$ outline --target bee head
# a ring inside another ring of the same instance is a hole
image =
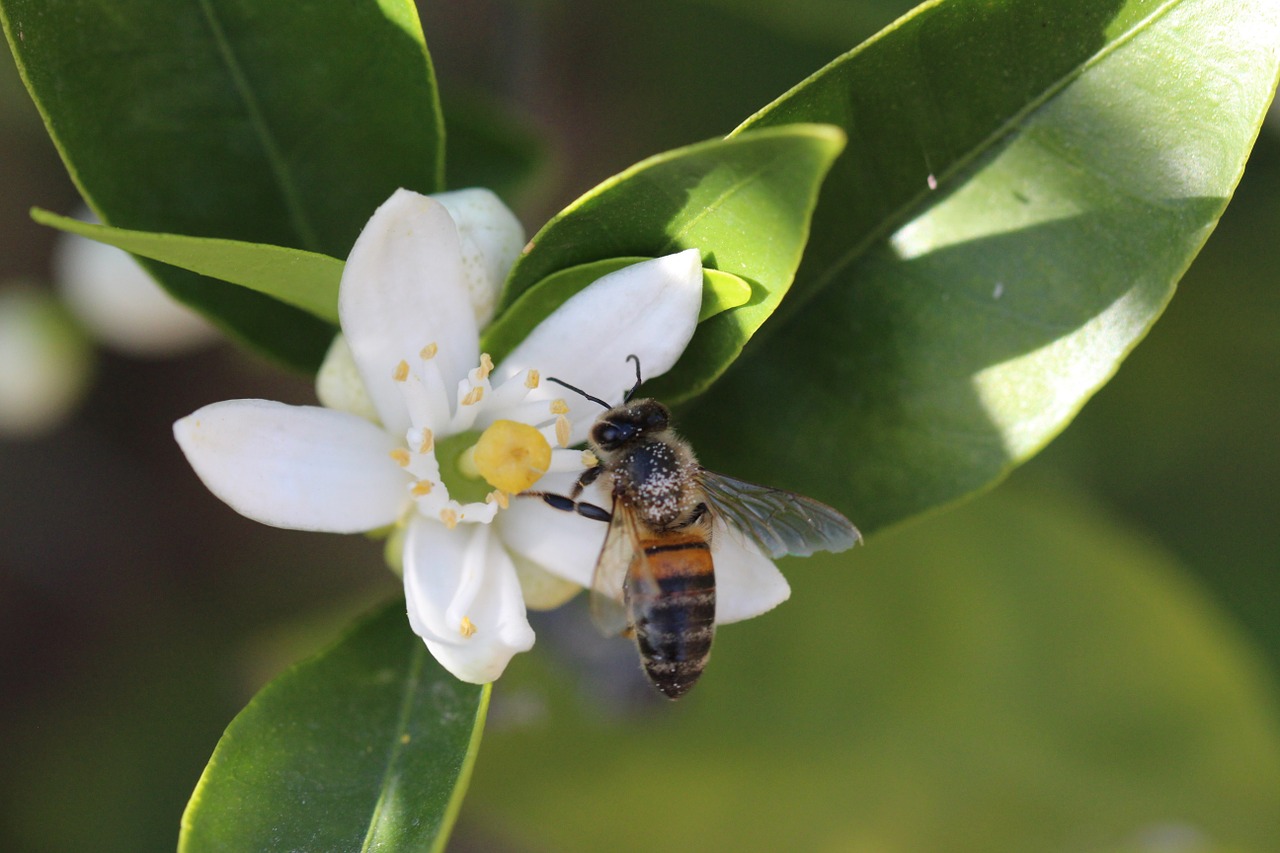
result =
[[[643,399],[626,403],[610,410],[600,417],[591,430],[591,442],[606,451],[617,450],[638,439],[656,434],[668,429],[670,421],[669,409],[655,400]]]

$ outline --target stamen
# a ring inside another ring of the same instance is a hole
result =
[[[570,410],[566,401],[562,398],[558,398],[550,402],[550,414],[563,415],[568,414]]]
[[[477,629],[473,622],[468,617],[464,616],[461,621],[459,628],[459,633],[464,637],[468,638],[475,634]]]
[[[447,529],[454,529],[457,525],[459,519],[457,514],[453,509],[445,508],[440,511],[439,515],[440,519],[445,525]]]
[[[534,368],[527,371],[524,383],[526,387],[532,390],[537,388],[540,383],[540,372]]]
[[[465,406],[469,406],[474,405],[482,399],[484,394],[484,386],[475,386],[469,391],[461,401],[460,405]]]
[[[438,343],[432,342],[422,348],[419,353],[420,357],[425,361],[434,358],[438,351]]]
[[[500,490],[495,490],[486,497],[486,503],[496,502],[500,509],[505,509],[509,508],[509,499],[508,494]]]
[[[397,365],[392,376],[393,380],[399,382],[405,382],[409,375],[409,366],[406,360],[401,360]]]
[[[401,448],[397,448],[389,452],[390,457],[401,467],[406,467],[410,464],[411,458],[408,450]]]
[[[422,439],[418,447],[417,453],[424,454],[430,452],[434,446],[434,436],[432,430],[425,428],[422,431]]]
[[[411,494],[416,497],[421,497],[427,495],[433,490],[434,486],[432,481],[423,479],[416,482],[411,489]]]
[[[591,450],[586,450],[581,453],[582,465],[587,468],[592,468],[597,467],[600,463],[599,459]]]
[[[555,425],[555,431],[557,442],[561,447],[567,447],[569,443],[571,435],[571,424],[568,418],[563,414],[558,414]]]
[[[487,379],[493,370],[494,364],[488,353],[482,353],[480,357],[479,376],[477,377],[481,380]]]

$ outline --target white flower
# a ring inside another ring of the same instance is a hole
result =
[[[340,290],[339,313],[344,337],[326,366],[321,398],[348,411],[244,399],[209,405],[174,424],[176,438],[195,470],[215,495],[249,518],[279,527],[346,533],[396,526],[403,539],[403,573],[410,623],[442,665],[462,680],[481,684],[498,678],[514,653],[530,649],[534,638],[524,608],[557,605],[589,582],[606,526],[516,494],[531,488],[565,494],[583,468],[583,452],[567,448],[582,441],[601,408],[544,380],[553,375],[616,403],[635,378],[627,355],[638,354],[647,376],[660,375],[672,367],[694,333],[701,299],[701,263],[696,249],[641,263],[605,276],[564,303],[496,366],[479,350],[479,324],[515,254],[494,263],[494,247],[510,246],[499,227],[488,244],[464,236],[486,233],[473,222],[456,226],[444,204],[401,189],[379,208],[359,237],[346,264]],[[719,567],[729,621],[758,613],[786,597],[785,581],[760,554]],[[366,394],[334,391],[350,373],[358,374]],[[738,575],[761,594],[735,594]],[[486,271],[477,288],[475,270]]]

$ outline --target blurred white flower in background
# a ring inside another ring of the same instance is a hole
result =
[[[56,428],[70,415],[89,387],[94,361],[93,342],[127,356],[147,358],[178,356],[204,347],[221,338],[219,332],[206,320],[168,295],[127,252],[74,234],[60,234],[51,259],[55,292],[20,283],[0,285],[0,438],[31,439]],[[86,222],[97,221],[90,211],[82,208],[73,215]]]
[[[33,438],[57,426],[67,417],[84,395],[93,371],[93,352],[91,343],[60,303],[47,292],[17,282],[0,285],[0,438]]]
[[[111,350],[133,357],[160,358],[181,355],[209,345],[220,337],[216,328],[193,310],[176,301],[156,283],[127,252],[72,233],[62,233],[55,248],[52,263],[55,286],[70,310],[94,338]],[[72,214],[85,222],[97,222],[90,210],[82,209]]]

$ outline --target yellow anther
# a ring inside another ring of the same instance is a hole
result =
[[[558,414],[555,425],[555,431],[557,442],[561,447],[567,447],[570,441],[571,433],[571,424],[568,418],[563,414]]]
[[[411,489],[411,494],[416,497],[424,496],[428,494],[433,490],[434,484],[429,480],[420,480],[415,483]]]
[[[429,360],[435,357],[438,351],[438,345],[433,341],[422,348],[419,353],[420,357],[424,360]]]
[[[527,371],[524,384],[529,389],[534,389],[538,387],[540,383],[540,372],[534,368]]]
[[[493,369],[494,365],[493,361],[488,353],[482,353],[480,357],[479,376],[481,380],[488,378]]]
[[[458,520],[458,515],[453,509],[445,508],[440,511],[439,515],[440,519],[448,529],[453,529],[457,526]]]
[[[570,410],[566,401],[562,398],[558,398],[550,402],[550,414],[563,415],[567,414]]]
[[[418,453],[424,454],[431,451],[434,446],[434,438],[432,430],[428,429],[423,429],[422,434],[422,439],[418,448]]]
[[[465,395],[461,402],[461,405],[468,406],[476,404],[483,398],[484,390],[484,386],[475,386]]]
[[[582,465],[586,468],[590,468],[597,467],[600,463],[599,458],[590,450],[582,451],[581,460]]]
[[[409,366],[406,360],[401,360],[397,365],[393,373],[392,378],[398,382],[403,382],[407,380],[409,373]]]
[[[525,424],[508,420],[497,420],[486,429],[472,450],[470,461],[479,475],[498,491],[513,494],[524,491],[534,484],[549,467],[551,459],[551,446],[536,428]],[[496,498],[500,507],[506,507],[502,497]]]
[[[474,635],[477,629],[473,622],[468,617],[464,616],[461,621],[459,628],[459,633],[464,637],[468,638]]]
[[[402,448],[398,448],[391,451],[389,455],[399,466],[406,467],[410,464],[411,458],[408,450]]]

